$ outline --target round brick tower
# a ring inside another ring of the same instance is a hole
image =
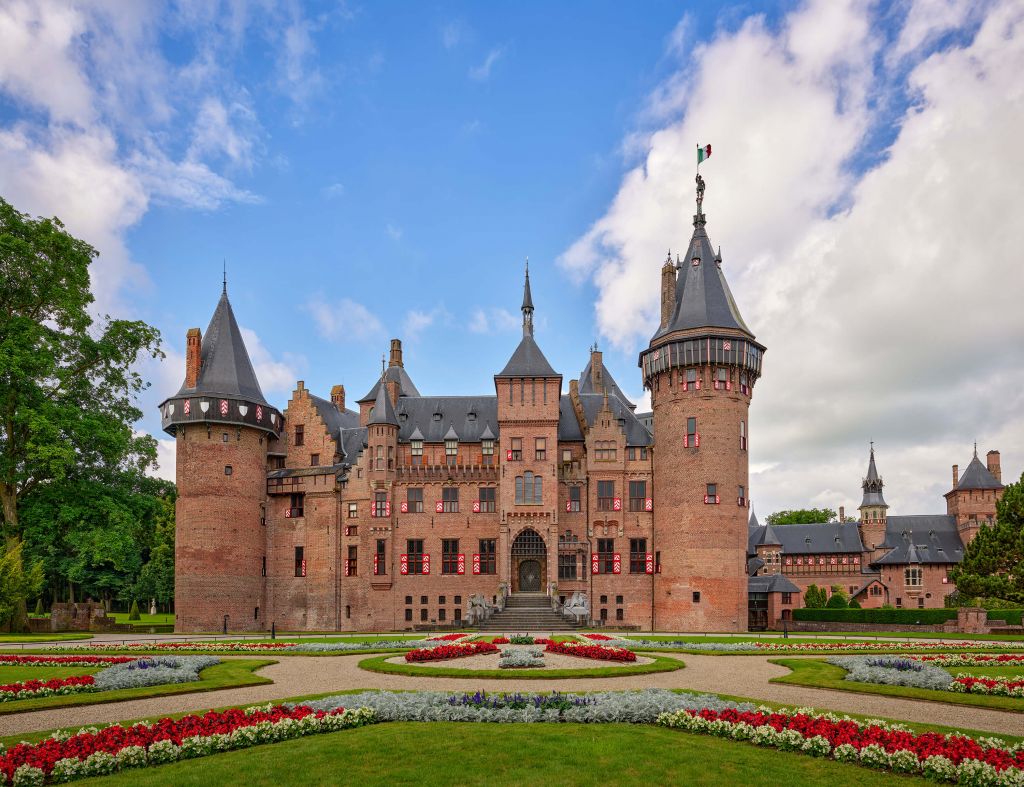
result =
[[[704,183],[698,174],[697,203],[693,234],[685,260],[673,263],[670,257],[662,268],[662,323],[639,359],[644,385],[651,391],[654,439],[653,486],[654,510],[654,549],[658,556],[654,586],[654,628],[660,631],[747,631],[747,582],[746,561],[749,509],[748,452],[750,399],[765,349],[744,323],[723,275],[721,255],[714,252],[705,229],[706,218],[702,210]]]
[[[227,297],[226,286],[204,337],[196,327],[187,331],[186,380],[179,392],[161,404],[162,427],[176,439],[176,477],[175,602],[177,631],[216,631],[226,625],[232,632],[265,629],[261,609],[264,605],[264,563],[266,552],[265,506],[268,445],[277,439],[282,427],[282,414],[265,401]]]

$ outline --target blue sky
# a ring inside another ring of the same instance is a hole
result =
[[[523,260],[529,255],[540,345],[567,381],[579,374],[596,339],[619,385],[634,398],[642,396],[635,356],[655,326],[660,262],[689,239],[695,144],[715,146],[707,166],[709,231],[746,321],[769,349],[751,415],[751,490],[758,511],[807,505],[856,506],[869,442],[874,438],[894,513],[941,512],[951,463],[967,464],[971,443],[1002,450],[1008,476],[1024,467],[1024,316],[1011,295],[1019,284],[1022,192],[1024,100],[1014,75],[1024,71],[1024,9],[1011,0],[815,1],[778,3],[363,3],[233,0],[127,4],[111,0],[9,0],[0,14],[0,194],[24,211],[58,216],[102,252],[93,277],[99,310],[147,320],[163,331],[167,361],[144,369],[153,382],[139,429],[159,435],[155,404],[181,384],[185,330],[207,324],[219,294],[222,260],[228,263],[229,292],[266,394],[282,407],[297,378],[322,395],[340,381],[353,401],[371,387],[390,336],[404,339],[406,367],[423,393],[485,393],[518,340]],[[173,476],[173,442],[162,442],[161,473]],[[1004,357],[976,351],[995,337],[1010,348]]]

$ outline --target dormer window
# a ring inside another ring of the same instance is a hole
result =
[[[443,415],[439,412],[435,412],[433,415],[433,421],[437,422],[441,421]]]
[[[422,464],[423,450],[423,440],[411,440],[410,447],[413,466],[417,466]]]
[[[691,260],[692,267],[697,268],[700,264],[701,260],[699,256],[694,256]]]
[[[476,413],[471,411],[470,411],[467,416],[468,421],[476,421],[477,417]]]
[[[448,465],[453,466],[457,463],[458,445],[458,440],[454,439],[447,439],[445,442],[445,447],[446,461]]]

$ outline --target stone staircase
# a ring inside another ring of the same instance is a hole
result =
[[[551,601],[544,593],[513,593],[507,600],[505,609],[493,615],[477,627],[482,631],[510,633],[544,633],[556,631],[569,631],[577,628],[573,623],[563,618],[551,608]]]

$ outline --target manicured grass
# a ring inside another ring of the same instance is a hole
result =
[[[83,640],[92,638],[93,634],[86,632],[57,632],[53,633],[43,633],[21,634],[4,633],[0,635],[0,643],[31,643],[51,641]]]
[[[51,696],[0,703],[0,714],[24,712],[61,707],[96,704],[143,698],[214,690],[272,683],[270,679],[254,674],[255,670],[277,662],[265,659],[234,659],[207,668],[201,672],[199,681],[91,693]],[[97,671],[90,668],[71,668],[71,674],[84,674]],[[13,668],[43,670],[48,668]]]
[[[806,659],[771,659],[772,663],[784,666],[792,670],[790,675],[772,679],[772,683],[783,683],[824,688],[857,693],[874,694],[960,705],[990,708],[1007,711],[1024,712],[1024,700],[1008,697],[974,694],[963,694],[955,692],[924,689],[912,687],[865,683],[845,680],[846,671],[839,667],[820,660]]]
[[[602,678],[674,671],[685,667],[684,663],[678,659],[646,654],[655,660],[651,663],[645,664],[608,662],[609,666],[605,667],[566,669],[470,669],[453,667],[431,667],[408,663],[394,664],[386,661],[395,654],[387,654],[359,661],[359,667],[369,671],[414,676],[448,678],[545,679],[568,678]],[[453,659],[452,664],[457,663],[458,659]]]
[[[107,614],[114,618],[118,624],[130,624],[135,626],[158,625],[172,625],[176,622],[174,613],[159,613],[155,615],[151,615],[147,613],[140,613],[140,620],[129,620],[130,612],[111,612]]]
[[[0,666],[0,685],[29,680],[48,680],[54,678],[64,678],[92,674],[102,669],[104,665],[93,666],[66,666],[62,667],[40,666]]]
[[[608,783],[777,785],[889,785],[899,778],[857,766],[790,753],[763,750],[753,746],[651,726],[615,724],[587,725],[523,724],[423,723],[394,722],[264,746],[90,780],[89,785],[186,785],[237,784],[272,785],[284,784],[435,785],[465,784],[512,785],[532,784],[603,785]],[[458,756],[476,751],[482,756]],[[924,780],[903,778],[907,784]]]

